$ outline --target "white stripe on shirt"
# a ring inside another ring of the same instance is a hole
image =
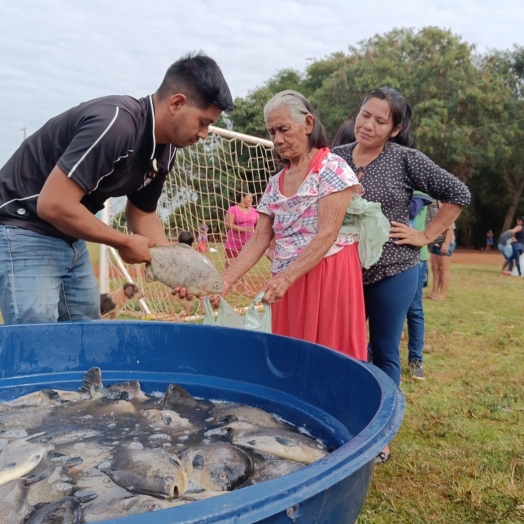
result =
[[[5,204],[0,205],[0,209],[5,206],[13,202],[17,201],[21,201],[30,199],[35,198],[39,196],[39,194],[34,194],[36,195],[33,195],[21,198],[16,198],[4,203]]]
[[[119,112],[119,107],[116,107],[116,111],[115,115],[110,123],[100,136],[84,154],[79,160],[73,167],[69,173],[68,176],[70,178],[76,169],[80,164],[86,157],[90,152],[98,143],[109,130],[112,126],[114,122],[115,122]]]

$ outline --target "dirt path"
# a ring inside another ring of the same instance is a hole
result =
[[[452,263],[456,263],[477,265],[495,265],[502,266],[503,260],[503,256],[496,250],[490,253],[487,253],[483,251],[473,250],[467,250],[457,249],[452,256]]]

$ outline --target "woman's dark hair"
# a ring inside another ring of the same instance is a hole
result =
[[[324,127],[315,113],[309,101],[299,92],[291,90],[285,90],[274,95],[266,104],[264,111],[264,118],[267,122],[267,116],[275,109],[279,107],[284,106],[289,108],[293,119],[300,122],[304,122],[307,114],[311,114],[313,118],[313,130],[308,139],[308,145],[310,150],[316,148],[320,149],[328,146],[328,142]]]
[[[355,132],[355,120],[346,120],[340,127],[332,140],[330,147],[333,149],[335,147],[352,143],[356,141]]]
[[[388,140],[407,147],[414,147],[414,142],[409,135],[412,113],[411,108],[403,96],[399,92],[392,88],[382,87],[370,91],[363,100],[361,107],[371,98],[376,98],[380,100],[384,100],[388,103],[393,124],[393,129],[400,125],[402,126],[400,132],[394,137],[389,138]]]
[[[235,203],[238,204],[240,203],[242,199],[250,193],[249,191],[245,191],[243,192],[236,192],[235,195]]]

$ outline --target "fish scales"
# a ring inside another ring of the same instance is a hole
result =
[[[194,294],[199,295],[208,295],[222,292],[225,287],[217,269],[208,258],[183,243],[171,246],[156,246],[149,248],[153,259],[146,266],[146,273],[145,277],[148,282],[158,281],[172,288],[177,287],[184,287]]]

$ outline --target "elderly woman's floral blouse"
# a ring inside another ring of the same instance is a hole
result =
[[[280,179],[287,169],[282,170],[270,179],[264,194],[257,208],[257,212],[269,215],[274,218],[273,229],[275,234],[276,246],[274,252],[271,273],[277,274],[290,265],[304,250],[318,232],[318,205],[321,198],[332,193],[341,191],[353,186],[360,186],[357,177],[344,160],[330,151],[320,164],[320,169],[312,169],[294,195],[290,197],[284,196],[280,190]],[[353,236],[339,233],[338,238],[328,251],[324,257],[333,255],[354,242]]]
[[[409,207],[413,190],[419,190],[444,203],[451,203],[463,206],[469,205],[471,198],[468,188],[453,175],[438,166],[420,151],[408,148],[388,141],[385,147],[379,156],[365,167],[360,182],[364,189],[364,198],[369,201],[381,203],[383,214],[390,220],[409,225]],[[382,254],[378,262],[369,269],[363,269],[364,284],[370,284],[412,268],[418,264],[420,248],[412,245],[397,245],[392,239],[384,245]],[[342,157],[356,173],[357,170],[352,155],[355,143],[334,148],[334,152]]]

